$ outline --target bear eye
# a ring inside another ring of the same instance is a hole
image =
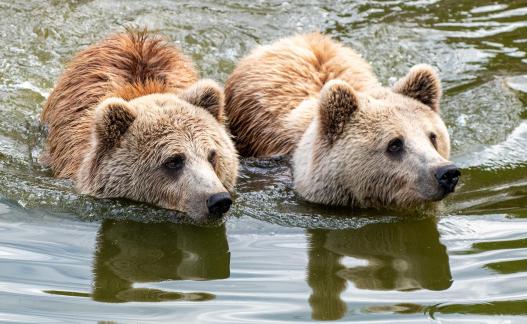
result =
[[[391,140],[388,145],[387,150],[390,154],[396,154],[402,151],[403,147],[404,144],[402,139],[398,138]]]
[[[431,133],[429,136],[431,142],[436,149],[437,149],[437,135],[435,133]]]
[[[208,158],[209,163],[210,163],[214,166],[216,163],[217,158],[217,154],[215,150],[211,150],[209,153]]]
[[[170,170],[173,171],[181,170],[183,168],[185,161],[185,156],[182,154],[178,154],[171,157],[167,160],[165,161],[164,166],[165,168]]]

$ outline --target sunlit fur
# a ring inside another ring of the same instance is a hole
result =
[[[352,50],[320,34],[307,34],[279,40],[273,44],[257,48],[240,62],[226,83],[226,112],[240,152],[245,155],[264,156],[279,154],[292,154],[295,189],[307,200],[318,203],[367,207],[410,207],[441,199],[446,195],[433,176],[438,167],[449,163],[450,142],[446,128],[439,115],[439,104],[441,89],[439,78],[433,69],[426,65],[417,65],[391,89],[381,86],[372,72],[369,64]],[[388,155],[387,144],[397,136],[404,140],[404,152],[398,157]],[[429,137],[432,132],[437,135],[437,149]]]
[[[43,162],[48,163],[57,177],[74,179],[78,190],[83,193],[103,198],[122,197],[153,204],[166,208],[186,212],[196,219],[203,219],[207,217],[206,199],[210,196],[220,192],[233,191],[236,180],[238,167],[237,154],[229,135],[223,124],[224,91],[214,82],[207,80],[198,81],[198,77],[189,60],[175,48],[161,39],[142,32],[131,32],[111,37],[84,50],[74,58],[60,79],[45,105],[42,119],[50,128]],[[183,169],[177,173],[170,173],[164,165],[167,159],[182,153],[186,158]],[[211,150],[216,152],[214,162],[210,160]]]

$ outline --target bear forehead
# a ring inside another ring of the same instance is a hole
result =
[[[379,120],[379,122],[387,120],[403,122],[409,121],[414,125],[418,122],[427,121],[441,123],[440,116],[429,107],[415,100],[390,91],[390,92],[384,94],[380,97],[366,96],[361,99],[361,106],[363,114],[361,114],[371,121]]]
[[[399,136],[421,137],[424,133],[432,131],[442,133],[444,125],[439,115],[426,106],[422,107],[419,105],[406,105],[394,104],[390,102],[376,102],[375,104],[363,107],[355,118],[352,117],[350,132],[359,137],[367,136],[367,138],[379,141],[385,141],[387,138]]]
[[[178,97],[177,95],[169,93],[165,93],[163,94],[153,94],[140,97],[133,99],[129,103],[136,108],[138,115],[142,115],[151,117],[154,116],[179,116],[183,118],[190,118],[194,116],[205,118],[209,115],[204,109],[193,105]]]
[[[169,147],[210,146],[221,141],[221,130],[218,124],[212,116],[202,108],[196,107],[180,99],[174,95],[169,94],[167,95],[151,95],[135,99],[129,102],[137,110],[137,116],[127,132],[128,138],[136,143],[140,147],[160,146]]]
[[[154,129],[179,128],[182,130],[187,129],[187,131],[199,131],[209,128],[215,130],[218,126],[216,121],[212,115],[203,108],[195,106],[181,99],[174,94],[153,94],[137,98],[129,102],[137,110],[137,124],[142,127],[146,127]]]
[[[399,112],[403,113],[407,112],[414,113],[423,114],[431,116],[436,114],[431,108],[416,100],[389,90],[386,90],[379,93],[374,93],[371,95],[362,96],[361,103],[367,108],[379,110],[393,110],[395,112]]]
[[[132,126],[130,130],[136,140],[143,142],[174,142],[183,143],[192,142],[205,144],[212,143],[219,141],[219,130],[216,130],[213,124],[208,123],[202,119],[191,116],[170,115],[144,114],[138,116],[136,121]]]

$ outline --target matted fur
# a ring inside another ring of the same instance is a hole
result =
[[[391,89],[382,86],[372,72],[371,66],[353,50],[321,34],[315,33],[285,38],[272,44],[258,47],[241,60],[226,82],[226,113],[240,154],[251,156],[263,156],[292,154],[295,189],[307,200],[318,203],[366,207],[413,206],[443,198],[445,194],[433,173],[441,167],[449,164],[450,142],[447,130],[439,115],[441,87],[437,73],[429,65],[417,65]],[[404,139],[405,154],[398,157],[389,155],[387,149],[390,142],[398,138]]]

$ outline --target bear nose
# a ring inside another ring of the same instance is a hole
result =
[[[438,168],[435,173],[435,177],[441,187],[445,189],[446,193],[450,193],[454,191],[455,187],[457,184],[461,173],[457,167],[453,164],[448,165],[444,166]]]
[[[219,218],[229,210],[232,203],[231,195],[227,192],[220,192],[222,193],[217,193],[210,196],[207,200],[207,207],[210,215],[215,218]]]

